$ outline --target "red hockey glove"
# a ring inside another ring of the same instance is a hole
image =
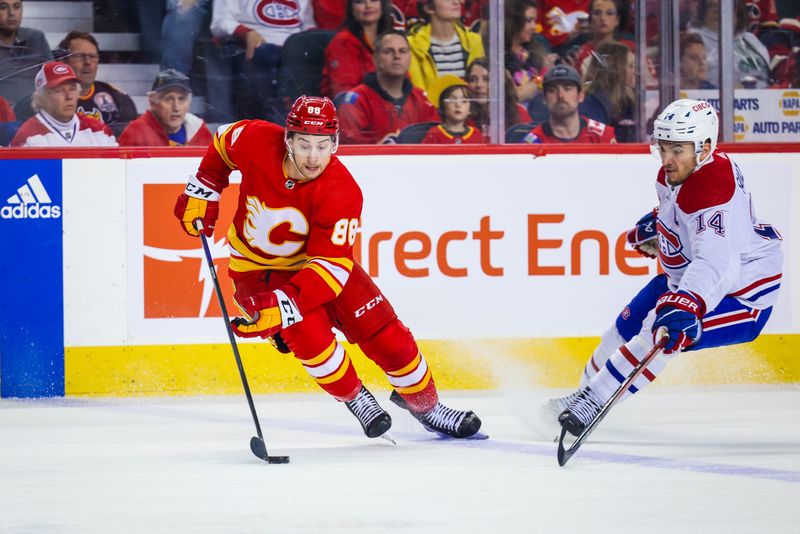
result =
[[[240,337],[248,338],[257,337],[266,338],[274,336],[283,329],[301,321],[302,317],[294,299],[281,290],[270,291],[249,296],[237,302],[242,309],[251,319],[240,317],[232,320],[231,325],[235,334]]]
[[[183,230],[191,236],[200,236],[194,225],[195,219],[201,219],[203,226],[203,232],[208,238],[213,235],[215,223],[219,213],[219,203],[220,193],[213,190],[203,184],[195,177],[191,177],[183,193],[178,197],[174,210],[175,216],[180,220]]]
[[[658,208],[655,209],[637,221],[636,226],[627,233],[626,238],[629,244],[639,253],[649,258],[656,258],[658,254],[657,227],[657,218]]]
[[[654,343],[658,341],[656,338],[658,329],[666,326],[669,336],[663,352],[667,354],[679,352],[695,343],[700,337],[702,333],[701,319],[705,313],[705,304],[698,296],[686,291],[681,290],[676,292],[668,292],[661,295],[656,306],[656,319],[652,327]]]

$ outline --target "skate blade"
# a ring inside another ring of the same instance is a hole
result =
[[[391,434],[387,431],[387,432],[383,434],[379,437],[391,443],[392,445],[397,446],[397,442],[396,441]]]

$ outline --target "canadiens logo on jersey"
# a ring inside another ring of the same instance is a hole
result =
[[[691,262],[682,252],[684,248],[679,236],[668,228],[659,220],[657,223],[657,228],[659,239],[659,258],[663,266],[670,269],[678,269],[684,267]]]
[[[268,26],[277,26],[287,28],[300,27],[301,23],[300,14],[300,5],[294,0],[257,0],[253,6],[255,19],[262,22]]]

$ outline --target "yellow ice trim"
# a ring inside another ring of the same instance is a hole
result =
[[[334,373],[325,377],[319,378],[315,378],[315,381],[320,384],[329,384],[337,381],[342,378],[350,366],[351,362],[349,356],[345,351],[344,359],[339,369]]]
[[[391,372],[387,372],[387,374],[392,376],[399,377],[407,374],[413,370],[417,368],[422,359],[422,355],[418,352],[415,358],[408,365],[404,367],[399,370]]]
[[[309,360],[301,360],[302,364],[308,366],[314,366],[319,364],[325,361],[330,358],[335,350],[337,342],[333,341],[324,351],[317,356]]]
[[[425,374],[422,380],[417,384],[413,386],[405,387],[399,387],[395,388],[399,393],[406,394],[411,394],[416,393],[426,388],[432,377],[430,369],[428,369]]]
[[[342,290],[342,286],[337,279],[333,277],[330,273],[321,266],[315,263],[308,263],[303,267],[314,271],[331,289],[335,295],[339,295]]]
[[[189,345],[70,347],[65,348],[66,395],[171,395],[242,394],[242,386],[230,345],[226,342],[221,344]],[[503,389],[511,387],[575,387],[585,364],[599,338],[578,338],[505,339],[487,340],[419,340],[418,345],[426,360],[439,389]],[[800,382],[800,334],[785,335],[764,335],[751,344],[680,354],[669,363],[654,385],[772,384]],[[266,342],[240,342],[239,348],[252,392],[259,394],[272,393],[318,392],[319,388],[294,356],[281,354]],[[354,345],[342,342],[361,379],[370,390],[386,390],[390,388],[385,374]]]

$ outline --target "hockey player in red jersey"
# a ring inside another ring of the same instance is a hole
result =
[[[200,165],[176,203],[175,213],[185,231],[197,237],[194,222],[201,218],[205,235],[212,235],[218,212],[218,201],[233,169],[242,174],[238,206],[228,233],[230,248],[229,274],[235,286],[234,299],[247,317],[232,320],[233,331],[240,337],[273,338],[279,350],[291,351],[322,389],[341,402],[356,416],[368,438],[382,435],[391,427],[391,419],[361,382],[345,348],[336,339],[330,328],[336,327],[383,370],[394,389],[390,399],[407,410],[429,430],[459,438],[476,434],[482,421],[472,412],[455,410],[440,404],[431,370],[407,327],[398,319],[390,303],[353,257],[352,249],[360,221],[363,194],[353,178],[335,154],[338,146],[339,124],[333,103],[327,98],[301,96],[288,114],[285,128],[260,120],[244,120],[220,127]]]
[[[569,432],[578,436],[654,345],[654,335],[662,326],[667,329],[669,338],[663,351],[633,383],[622,398],[637,392],[654,380],[677,353],[748,342],[756,338],[768,320],[777,297],[782,275],[781,237],[773,227],[756,218],[741,170],[729,156],[717,149],[718,122],[715,109],[706,101],[683,99],[672,103],[663,110],[654,123],[654,152],[663,164],[656,181],[659,204],[656,210],[644,216],[628,234],[628,241],[644,255],[657,254],[665,272],[653,278],[629,303],[602,337],[599,345],[585,366],[579,391],[569,396],[549,401],[547,410]]]

